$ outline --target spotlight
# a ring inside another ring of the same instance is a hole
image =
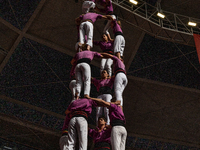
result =
[[[165,18],[165,15],[159,12],[158,11],[157,16],[161,18]]]
[[[196,26],[198,24],[194,22],[190,22],[189,20],[188,25],[192,26]]]
[[[134,0],[130,0],[128,1],[136,5],[138,4],[138,2]]]

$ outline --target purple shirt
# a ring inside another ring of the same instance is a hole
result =
[[[103,13],[107,13],[105,14],[108,15],[112,13],[113,13],[113,8],[111,0],[108,2],[107,3],[106,2],[105,0],[102,0],[102,3],[105,3],[106,3],[107,4],[106,5],[105,9],[101,9],[99,10]]]
[[[109,108],[107,109],[109,109],[109,113],[110,123],[112,124],[113,119],[114,120],[118,120],[116,119],[121,120],[125,123],[126,123],[124,114],[121,108],[117,105],[111,103]]]
[[[114,22],[113,31],[114,35],[116,32],[120,32],[123,33],[121,28],[119,24],[118,24],[116,20],[112,21]]]
[[[78,60],[83,58],[87,58],[91,60],[93,60],[94,57],[96,57],[100,58],[101,56],[101,54],[97,52],[90,51],[86,50],[76,53],[76,56],[75,54],[74,58],[77,62]]]
[[[100,91],[98,90],[102,87],[107,86],[111,88],[112,89],[114,81],[114,78],[107,79],[103,79],[99,80],[94,78],[93,77],[92,82],[95,86],[96,87],[98,92]]]
[[[115,42],[111,41],[106,42],[102,41],[93,41],[94,45],[99,45],[103,52],[107,49],[109,49],[113,50],[113,43]]]
[[[81,15],[79,16],[81,20],[92,20],[93,24],[97,19],[101,19],[102,17],[102,15],[94,13],[86,13],[85,15]]]
[[[112,57],[112,58],[114,66],[114,72],[115,72],[120,68],[124,70],[126,74],[125,64],[124,66],[124,64],[120,59],[115,56]]]
[[[82,98],[77,100],[76,100],[71,103],[68,107],[68,110],[72,112],[71,113],[75,111],[84,111],[89,115],[91,114],[92,110],[92,106],[96,107],[97,105],[98,104],[94,101],[90,99]]]
[[[96,129],[89,129],[89,137],[90,135],[93,139],[94,143],[101,142],[105,142],[110,143],[111,129],[102,130],[101,132],[97,131],[99,130],[98,126],[96,131]]]

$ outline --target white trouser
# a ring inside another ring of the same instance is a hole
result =
[[[112,126],[111,136],[111,140],[112,150],[125,150],[125,146],[126,142],[127,132],[125,128],[126,127],[120,126],[114,126],[113,128]]]
[[[88,124],[85,118],[83,117],[74,117],[70,120],[68,128],[68,135],[67,146],[66,150],[75,150],[76,140],[78,135],[79,145],[79,150],[87,150],[87,145],[88,139],[87,141],[88,133]]]
[[[114,49],[114,54],[118,52],[120,52],[120,56],[123,56],[123,54],[125,46],[125,40],[123,36],[121,35],[117,35],[115,38],[114,43],[114,47],[113,45]]]
[[[84,81],[84,95],[90,95],[90,90],[91,86],[90,88],[91,78],[91,69],[89,64],[85,63],[80,63],[76,65],[75,70],[76,84],[76,88],[77,96],[80,96],[81,91],[81,87],[82,87]]]
[[[87,14],[92,7],[94,10],[95,7],[95,3],[92,1],[84,1],[82,5],[82,13],[86,14],[86,12]]]
[[[103,70],[107,70],[108,73],[111,78],[112,74],[112,68],[111,67],[113,63],[113,60],[110,58],[106,59],[104,57],[101,61],[100,68],[100,75]]]
[[[67,150],[67,145],[68,135],[64,135],[60,138],[59,142],[60,150]]]
[[[71,80],[70,85],[69,83],[69,87],[72,93],[72,100],[76,99],[75,98],[76,92],[76,80]]]
[[[98,126],[98,118],[103,115],[103,111],[104,113],[104,114],[107,119],[107,125],[110,125],[109,112],[109,110],[105,107],[96,107],[96,122]],[[104,94],[100,95],[96,98],[101,99],[107,102],[111,102],[112,96],[111,94]]]
[[[87,35],[87,40],[86,44],[92,47],[93,47],[93,40],[92,42],[93,38],[93,24],[91,22],[87,21],[84,21],[86,22],[82,22],[80,25],[79,30],[79,40],[81,41],[78,41],[82,44],[84,44],[85,40],[85,35]]]
[[[111,20],[108,20],[108,21],[105,27],[104,28],[103,33],[109,34],[108,30],[109,30],[111,22]],[[113,19],[116,19],[116,16],[115,15],[111,15]]]
[[[125,74],[120,72],[121,73],[117,73],[116,77],[115,75],[114,86],[114,91],[116,99],[116,100],[120,100],[121,102],[121,106],[123,106],[123,99],[122,95],[125,88],[128,82],[128,80]]]

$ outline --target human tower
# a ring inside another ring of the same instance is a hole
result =
[[[75,150],[75,146],[78,138],[79,146],[79,150],[87,150],[88,134],[93,138],[94,146],[94,150],[125,150],[125,146],[127,134],[125,127],[125,119],[122,107],[123,105],[123,99],[122,94],[128,82],[126,75],[125,66],[123,62],[123,54],[125,46],[125,41],[120,22],[114,14],[111,0],[92,0],[88,1],[83,1],[82,8],[82,15],[75,19],[78,31],[78,39],[75,48],[77,53],[71,61],[72,65],[70,76],[73,79],[69,86],[72,92],[72,101],[65,112],[66,116],[64,123],[60,140],[60,150]],[[106,19],[108,21],[102,33],[102,41],[93,41],[93,33],[94,23],[99,19]],[[100,67],[101,79],[98,79],[91,77],[91,72],[90,63],[94,57],[100,58],[101,62]],[[96,123],[97,125],[96,129],[89,129],[87,120],[92,111],[92,107],[96,107]],[[91,82],[95,85],[99,95],[97,98],[90,97]],[[93,44],[99,45],[102,50],[102,53],[92,51]],[[111,26],[114,35],[114,39],[112,39],[108,31]],[[84,94],[84,97],[79,96],[82,90]],[[112,88],[114,88],[114,93],[112,97]]]

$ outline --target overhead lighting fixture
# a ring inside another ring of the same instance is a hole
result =
[[[138,4],[138,2],[134,0],[130,0],[128,1],[136,5]]]
[[[161,18],[165,18],[165,15],[159,12],[158,11],[157,16]]]
[[[189,20],[188,25],[192,26],[196,26],[198,24],[194,22],[190,22]]]

